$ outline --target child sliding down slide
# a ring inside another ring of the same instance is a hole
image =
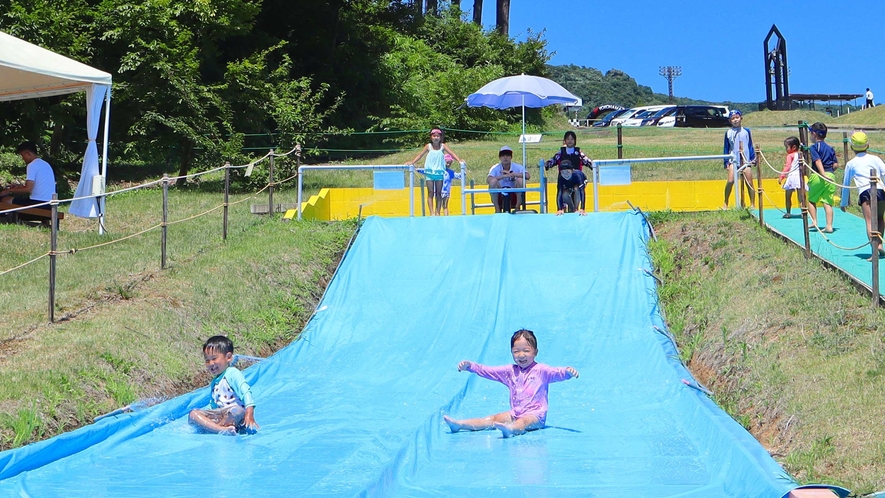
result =
[[[481,418],[456,420],[444,415],[445,421],[453,433],[462,430],[476,431],[494,428],[499,429],[506,438],[544,427],[548,408],[548,384],[579,377],[579,373],[572,367],[553,367],[535,362],[535,358],[538,353],[537,340],[533,332],[524,328],[512,334],[511,343],[511,351],[515,364],[491,367],[468,361],[462,361],[458,366],[459,371],[472,372],[484,378],[500,382],[509,388],[511,410]]]

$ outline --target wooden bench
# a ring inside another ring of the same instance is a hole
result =
[[[39,222],[45,226],[51,226],[51,221],[52,211],[50,207],[38,206],[7,213],[10,218],[10,222],[17,223]],[[64,219],[64,213],[60,211],[56,214],[59,221]],[[5,212],[0,211],[0,215]]]

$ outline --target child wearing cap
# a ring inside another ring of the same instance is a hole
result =
[[[577,212],[582,216],[586,215],[585,208],[586,195],[585,194],[586,178],[581,170],[576,170],[569,159],[564,159],[559,163],[560,171],[557,183],[557,216],[561,215],[565,212]]]
[[[444,156],[446,169],[441,192],[441,207],[444,215],[448,217],[449,213],[448,206],[452,184],[454,179],[462,179],[461,173],[454,171],[451,167],[454,159],[451,154],[447,154]]]
[[[817,227],[817,202],[823,202],[826,220],[826,226],[822,231],[826,233],[833,233],[833,212],[834,196],[836,189],[835,170],[838,166],[835,149],[824,141],[828,130],[825,124],[820,121],[810,125],[809,129],[816,142],[809,148],[812,160],[812,166],[808,174],[808,207],[812,222],[812,226]]]
[[[426,153],[427,157],[424,166],[424,172],[428,194],[427,201],[431,217],[439,215],[442,204],[442,190],[446,171],[445,154],[450,154],[457,162],[462,162],[443,140],[443,132],[437,128],[433,128],[430,133],[431,141],[422,150],[408,165],[415,165]]]
[[[867,232],[870,237],[872,252],[870,259],[878,252],[879,256],[885,256],[881,243],[881,236],[885,222],[885,186],[882,181],[885,176],[885,163],[879,157],[866,152],[869,146],[868,136],[863,132],[856,132],[851,135],[849,142],[852,150],[856,153],[855,157],[846,164],[841,197],[840,209],[845,212],[850,200],[850,184],[853,179],[859,193],[858,203],[861,207],[866,221]],[[877,203],[877,234],[872,234],[872,222],[871,195],[876,195]],[[871,192],[870,170],[876,170],[877,188],[875,193]]]
[[[487,178],[487,182],[490,189],[511,188],[524,188],[525,182],[529,180],[530,175],[525,169],[523,165],[512,162],[513,150],[508,146],[502,146],[499,151],[499,163],[491,167]],[[490,196],[495,208],[496,213],[503,212],[498,197],[497,193],[491,192]],[[515,193],[517,207],[521,204],[522,193]]]
[[[750,130],[741,126],[742,116],[740,110],[731,110],[728,115],[731,126],[725,133],[723,154],[732,156],[724,160],[724,167],[727,171],[727,181],[724,193],[724,204],[723,209],[727,209],[730,196],[734,185],[736,173],[741,171],[750,191],[750,208],[755,209],[755,193],[750,165],[754,163],[756,158]],[[740,156],[743,151],[743,158]],[[742,162],[744,158],[748,160]]]

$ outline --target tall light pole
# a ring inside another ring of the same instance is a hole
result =
[[[681,66],[659,66],[659,74],[664,77],[668,80],[669,103],[674,103],[673,84],[673,80],[677,77],[682,75],[682,70]]]

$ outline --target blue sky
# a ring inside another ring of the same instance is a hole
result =
[[[743,0],[726,2],[719,0],[511,0],[510,36],[523,40],[528,29],[537,32],[543,31],[550,52],[556,52],[550,62],[557,65],[571,64],[596,68],[604,73],[613,68],[622,70],[657,93],[667,93],[667,80],[658,74],[659,66],[682,66],[683,75],[674,80],[674,92],[677,96],[716,101],[757,102],[765,99],[763,41],[774,23],[787,41],[790,93],[862,93],[869,86],[876,95],[876,102],[885,102],[885,2],[878,0],[848,2],[841,0],[806,0],[802,2],[779,0]],[[491,28],[495,22],[495,0],[483,0],[483,23]],[[462,8],[470,13],[473,0],[462,0]]]

